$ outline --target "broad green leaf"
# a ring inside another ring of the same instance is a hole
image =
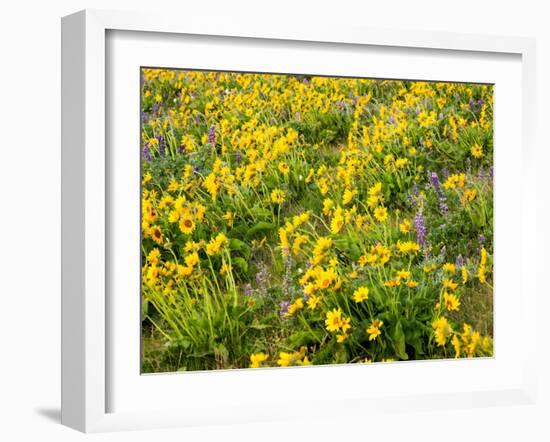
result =
[[[276,226],[272,223],[267,222],[263,221],[261,221],[256,224],[250,228],[246,234],[246,239],[250,238],[256,234],[258,233],[271,231],[272,230],[276,228]]]

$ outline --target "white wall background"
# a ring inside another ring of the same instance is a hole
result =
[[[550,120],[550,31],[545,1],[497,1],[463,0],[450,2],[423,0],[398,0],[380,1],[364,0],[314,1],[280,0],[267,2],[236,0],[171,1],[115,0],[64,0],[48,1],[21,0],[2,3],[0,11],[0,306],[0,441],[37,440],[78,441],[90,437],[97,441],[206,440],[298,440],[304,438],[315,440],[442,440],[446,441],[481,440],[549,440],[550,384],[549,329],[543,322],[550,306],[546,294],[544,277],[549,237],[545,222],[548,218],[548,176],[549,158],[546,129]],[[167,430],[85,436],[59,425],[60,307],[60,17],[83,8],[100,8],[165,11],[180,15],[183,24],[199,14],[231,17],[235,13],[257,21],[319,22],[328,27],[333,23],[380,27],[530,36],[537,37],[538,67],[538,134],[539,250],[537,264],[540,276],[539,331],[540,400],[536,406],[508,407],[369,416],[359,420],[336,419],[322,422],[292,422],[178,430]]]

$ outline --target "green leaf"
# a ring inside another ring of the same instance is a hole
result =
[[[143,299],[142,302],[142,307],[141,311],[142,315],[142,321],[147,317],[149,310],[149,302],[147,299]]]
[[[237,258],[232,258],[232,262],[235,266],[236,267],[244,273],[247,273],[249,267],[247,262],[244,258],[240,257],[235,257]]]
[[[402,325],[400,321],[398,321],[395,326],[393,332],[393,339],[394,347],[396,354],[399,358],[403,360],[407,360],[408,356],[405,350],[405,335],[403,331]]]
[[[321,338],[324,333],[320,330],[310,331],[302,331],[294,333],[289,337],[289,346],[293,348],[297,348],[302,346],[306,346],[310,344],[318,342]]]
[[[262,330],[265,329],[270,328],[273,326],[269,324],[262,324],[257,321],[256,321],[249,325],[249,329],[250,328],[258,330]]]
[[[270,218],[272,215],[272,211],[262,207],[251,207],[250,211],[255,217],[260,218],[265,218],[263,219]]]
[[[229,241],[229,246],[230,250],[241,250],[247,245],[242,241],[240,240],[235,238],[231,238]]]
[[[246,239],[250,238],[256,234],[258,233],[270,231],[276,228],[276,226],[272,223],[267,222],[263,221],[261,221],[256,224],[250,228],[246,234]]]

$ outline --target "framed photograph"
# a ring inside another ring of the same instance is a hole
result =
[[[531,403],[536,393],[533,345],[536,293],[530,257],[534,255],[536,214],[533,187],[534,42],[530,39],[337,27],[273,28],[242,23],[221,24],[199,19],[184,25],[172,17],[102,11],[83,11],[62,19],[62,224],[62,423],[85,432],[343,415],[365,415],[381,409],[386,411]]]

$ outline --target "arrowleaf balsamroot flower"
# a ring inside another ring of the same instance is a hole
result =
[[[285,194],[282,190],[278,189],[274,189],[271,193],[271,200],[273,203],[280,204],[284,203],[285,199]]]
[[[460,306],[460,302],[456,296],[456,295],[445,292],[443,296],[444,298],[444,302],[445,306],[448,311],[458,311]]]
[[[250,355],[250,368],[260,368],[262,365],[269,357],[268,355],[262,352]]]
[[[481,145],[476,143],[471,147],[471,154],[474,158],[478,159],[483,157],[483,149]]]
[[[380,330],[383,325],[383,322],[379,320],[373,320],[367,330],[367,332],[369,336],[369,341],[373,341],[374,340],[379,336],[381,335],[381,330]]]
[[[380,222],[382,222],[386,220],[388,216],[388,212],[386,208],[382,206],[378,206],[374,211],[374,217]]]
[[[370,290],[366,287],[362,286],[355,290],[353,294],[353,299],[356,303],[360,303],[368,299],[369,291]]]

